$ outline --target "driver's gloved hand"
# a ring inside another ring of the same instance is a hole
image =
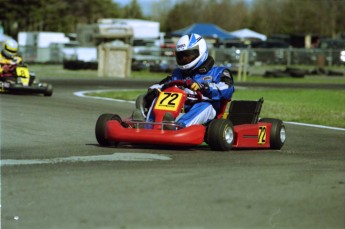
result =
[[[199,83],[196,81],[192,79],[187,79],[185,82],[185,86],[190,89],[194,91],[198,91],[198,90],[203,93],[206,92],[208,92],[209,88],[209,85],[206,83]]]
[[[7,64],[2,66],[3,72],[4,73],[8,73],[12,72],[15,66]]]

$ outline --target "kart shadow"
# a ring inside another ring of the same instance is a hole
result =
[[[0,95],[3,94],[14,96],[32,96],[45,97],[37,93],[21,92],[6,92],[4,93],[0,93]]]
[[[230,152],[243,154],[244,153],[260,153],[277,152],[277,150],[270,149],[250,148],[232,148],[231,150],[227,151],[215,151],[210,148],[207,144],[203,144],[195,146],[186,146],[166,145],[162,145],[144,144],[122,143],[121,143],[116,146],[102,146],[98,144],[93,143],[91,144],[85,144],[88,146],[92,146],[101,148],[118,149],[136,149],[151,150],[170,151],[183,152],[181,151],[193,152],[197,151],[202,152]]]
[[[150,149],[155,150],[174,151],[211,151],[211,150],[207,145],[189,146],[185,146],[167,145],[163,145],[143,144],[123,143],[119,143],[118,145],[114,146],[102,146],[98,144],[85,144],[87,145],[91,145],[96,147],[105,148],[124,149],[146,149],[144,150]]]

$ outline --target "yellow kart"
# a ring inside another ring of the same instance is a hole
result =
[[[42,83],[37,80],[34,73],[30,72],[27,65],[20,64],[22,65],[14,65],[6,66],[7,70],[6,73],[1,74],[0,79],[0,93],[24,94],[42,94],[45,96],[52,96],[53,88],[51,84],[47,83]]]

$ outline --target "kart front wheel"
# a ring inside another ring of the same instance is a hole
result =
[[[95,129],[95,133],[97,141],[101,146],[115,146],[119,143],[109,140],[107,136],[106,125],[108,121],[112,120],[116,120],[120,122],[122,122],[121,118],[117,115],[111,114],[102,114],[97,120]]]
[[[285,142],[286,138],[286,131],[285,126],[281,120],[277,119],[268,118],[267,118],[260,119],[260,122],[271,123],[272,125],[270,133],[270,148],[273,149],[281,149]]]
[[[44,93],[44,96],[52,96],[53,92],[53,88],[51,84],[47,84],[47,86]]]
[[[147,111],[145,107],[146,107],[145,100],[145,94],[142,94],[138,96],[135,102],[136,109],[139,109],[144,117],[146,118]]]
[[[207,142],[212,150],[221,151],[226,151],[231,149],[234,139],[234,130],[233,125],[229,119],[216,119],[212,121],[211,121],[207,128],[206,136]]]

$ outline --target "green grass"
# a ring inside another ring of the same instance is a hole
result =
[[[345,108],[343,104],[345,104],[345,93],[341,90],[311,90],[289,89],[272,89],[264,90],[240,89],[234,93],[232,100],[257,100],[262,97],[265,99],[261,113],[261,117],[279,118],[285,121],[303,122],[306,123],[339,127],[345,128]],[[89,95],[129,100],[135,100],[138,95],[145,93],[145,90],[134,90],[136,91],[119,92],[93,93]]]
[[[278,118],[287,121],[305,122],[306,123],[332,126],[345,128],[345,95],[344,90],[299,89],[267,89],[263,90],[255,89],[237,89],[232,98],[236,100],[256,100],[263,96],[265,100],[261,114],[261,117],[267,117]],[[93,78],[97,77],[97,70],[77,70],[75,71],[63,69],[62,65],[30,65],[30,70],[36,73],[38,78],[47,78],[51,77],[60,78]],[[248,82],[281,83],[296,83],[311,84],[316,83],[321,84],[325,83],[330,84],[345,84],[345,77],[313,76],[307,76],[301,79],[291,78],[265,78],[261,76],[248,76]],[[167,76],[167,73],[152,73],[148,71],[133,71],[129,79],[152,80],[157,81]],[[101,96],[129,100],[134,100],[140,94],[145,93],[146,90],[139,91],[115,92],[109,92],[96,95]],[[274,68],[271,65],[266,68]],[[235,86],[237,78],[235,75]]]
[[[345,77],[340,77],[320,76],[304,76],[306,77],[300,79],[298,78],[287,77],[285,78],[265,78],[261,76],[249,76],[246,82],[267,83],[274,83],[291,84],[289,83],[298,84],[345,84]],[[236,84],[237,77],[236,75],[235,78],[235,82]]]
[[[83,77],[90,78],[97,77],[97,70],[65,70],[62,65],[55,65],[35,64],[30,64],[29,67],[30,71],[34,72],[38,78],[59,78],[73,78],[78,77],[76,78]]]
[[[98,73],[97,70],[69,70],[63,69],[63,65],[51,65],[35,64],[31,64],[33,65],[29,65],[30,72],[31,71],[36,73],[37,77],[42,78],[93,78],[98,77]],[[148,71],[132,71],[131,73],[131,77],[127,78],[128,79],[136,79],[159,80],[168,75],[167,73],[152,73]],[[121,79],[119,78],[114,78],[117,79]]]
[[[45,65],[38,64],[34,65],[29,65],[30,70],[36,73],[37,77],[42,78],[50,78],[54,77],[61,78],[92,78],[97,77],[97,70],[67,70],[63,69],[62,65]],[[277,83],[296,83],[307,84],[311,83],[313,84],[317,83],[338,84],[345,84],[345,76],[341,77],[319,76],[307,76],[301,79],[297,78],[288,77],[284,78],[265,78],[259,75],[249,75],[247,78],[247,82]],[[168,75],[168,73],[153,73],[146,70],[142,71],[131,71],[131,77],[127,78],[128,79],[154,80],[157,81],[162,79]],[[235,83],[238,81],[236,74],[234,77]],[[268,65],[266,69],[270,69],[275,68]],[[259,69],[264,69],[264,67],[260,66]],[[281,67],[274,67],[276,68],[280,69]]]
[[[264,97],[264,103],[261,115],[263,117],[267,117],[278,118],[287,121],[303,122],[313,124],[325,125],[337,127],[345,127],[345,107],[341,104],[345,104],[345,93],[340,90],[312,90],[286,89],[274,90],[268,89],[270,90],[237,90],[233,96],[233,99],[247,100],[259,99],[257,98]]]

